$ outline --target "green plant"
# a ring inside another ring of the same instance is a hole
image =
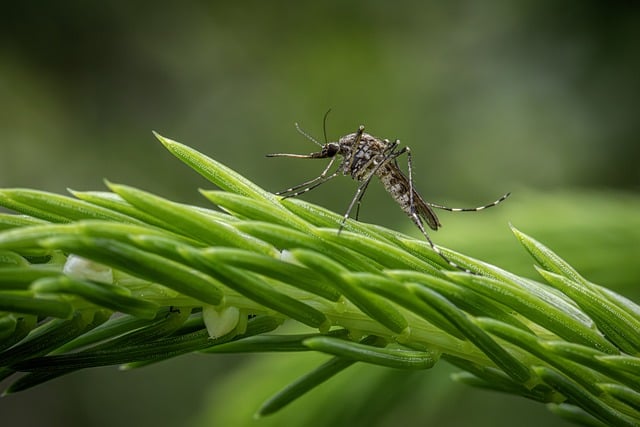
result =
[[[362,362],[403,369],[427,369],[443,359],[465,370],[454,378],[472,385],[519,395],[545,403],[556,413],[588,425],[637,425],[640,421],[640,309],[633,302],[587,280],[545,246],[514,228],[514,235],[541,266],[537,269],[547,284],[528,279],[444,248],[445,255],[477,275],[454,271],[424,242],[375,225],[349,221],[341,234],[335,233],[342,216],[297,199],[281,200],[226,167],[188,147],[157,135],[170,152],[223,190],[201,192],[224,212],[176,203],[129,186],[107,183],[111,192],[74,192],[74,198],[26,189],[0,190],[0,204],[25,215],[0,214],[0,375],[4,378],[23,371],[6,392],[17,392],[79,369],[109,365],[138,367],[187,353],[315,351],[335,356],[277,394],[260,408],[259,415],[272,413],[354,363]],[[307,326],[308,333],[285,334],[276,329],[288,318]]]

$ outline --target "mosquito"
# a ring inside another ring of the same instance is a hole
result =
[[[424,222],[435,232],[442,226],[433,208],[454,212],[476,212],[495,206],[505,200],[511,193],[507,193],[492,203],[474,208],[453,208],[425,201],[415,188],[414,184],[411,151],[409,147],[399,147],[400,143],[398,139],[392,142],[387,139],[380,139],[365,132],[365,127],[361,124],[356,132],[341,137],[338,142],[326,142],[326,126],[324,131],[325,143],[321,144],[314,138],[302,130],[296,122],[296,129],[309,140],[321,147],[320,151],[307,154],[299,154],[279,153],[267,154],[267,157],[283,157],[307,159],[330,159],[328,164],[319,176],[277,193],[284,198],[295,197],[314,189],[339,175],[350,176],[360,184],[343,217],[339,227],[339,232],[343,229],[354,207],[356,207],[355,219],[357,220],[361,201],[369,184],[374,176],[380,180],[385,189],[419,229],[433,250],[452,267],[471,273],[468,269],[463,268],[447,258],[432,241],[425,228]],[[403,173],[396,160],[405,153],[407,157],[408,177]],[[330,174],[331,167],[339,160],[338,168]],[[326,124],[327,111],[324,119]]]

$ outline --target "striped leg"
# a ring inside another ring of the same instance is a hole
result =
[[[361,205],[361,201],[367,188],[368,188],[368,184],[366,185],[365,185],[362,191],[358,200],[357,199],[356,212],[354,218],[357,222],[359,218],[359,213]],[[369,182],[372,180],[370,179],[367,181]]]
[[[336,177],[340,173],[337,171],[328,176],[326,175],[333,164],[336,158],[334,156],[327,166],[319,176],[315,178],[295,186],[279,192],[275,193],[277,195],[283,196],[283,198],[295,197],[299,195],[309,191],[330,180]]]
[[[367,187],[374,175],[374,173],[371,173],[358,187],[355,194],[346,211],[339,225],[338,233],[339,235],[346,223],[346,221],[349,217],[351,211],[356,203],[358,204],[357,212],[356,217],[359,213],[359,208],[362,197],[363,197]]]
[[[507,193],[502,196],[497,200],[489,204],[483,206],[472,208],[453,208],[440,205],[428,202],[428,206],[435,208],[449,211],[454,212],[475,212],[483,210],[497,205],[503,201],[508,197],[509,197],[511,193]]]

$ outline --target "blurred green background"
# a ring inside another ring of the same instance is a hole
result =
[[[102,178],[137,186],[184,202],[205,204],[195,189],[209,185],[170,156],[151,135],[151,129],[192,146],[229,165],[269,190],[280,190],[320,174],[324,162],[265,158],[268,152],[309,152],[317,148],[293,129],[294,121],[322,140],[322,115],[332,107],[326,130],[332,141],[362,125],[379,138],[399,139],[413,150],[416,186],[427,200],[442,204],[477,206],[511,190],[514,196],[498,208],[479,214],[442,214],[443,230],[433,237],[436,242],[534,277],[531,261],[510,235],[509,222],[550,246],[591,279],[638,300],[640,265],[640,141],[640,6],[635,2],[557,1],[467,2],[326,1],[322,2],[195,2],[163,5],[149,2],[3,2],[0,26],[0,187],[32,187],[52,191],[104,189]],[[466,388],[447,379],[451,369],[443,364],[430,372],[408,373],[357,366],[273,418],[254,422],[250,417],[259,403],[317,361],[303,354],[267,356],[191,356],[122,374],[112,368],[78,373],[25,393],[0,399],[0,413],[5,425],[266,425],[270,423],[352,425],[474,425],[566,425],[539,404]],[[378,185],[370,185],[360,218],[416,234],[413,226]],[[314,191],[305,198],[342,213],[353,195],[355,184],[344,177]]]

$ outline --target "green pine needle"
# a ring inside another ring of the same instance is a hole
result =
[[[210,353],[283,351],[314,351],[334,357],[281,391],[259,408],[258,417],[273,413],[354,363],[361,362],[402,369],[429,369],[442,358],[464,370],[455,379],[472,385],[518,395],[546,403],[555,414],[590,425],[638,425],[640,421],[640,308],[629,300],[587,280],[544,245],[514,228],[514,235],[539,264],[538,270],[546,285],[443,248],[442,253],[476,275],[452,270],[425,242],[373,225],[348,220],[342,233],[336,233],[342,216],[301,200],[282,200],[225,166],[190,148],[156,134],[161,143],[175,156],[224,191],[201,191],[220,211],[181,204],[129,186],[107,182],[110,192],[71,192],[72,197],[25,189],[0,189],[0,204],[22,215],[0,214],[0,377],[21,373],[5,392],[18,392],[80,369],[110,365],[134,368],[192,352]],[[308,328],[309,334],[280,333],[279,326],[289,318]]]

